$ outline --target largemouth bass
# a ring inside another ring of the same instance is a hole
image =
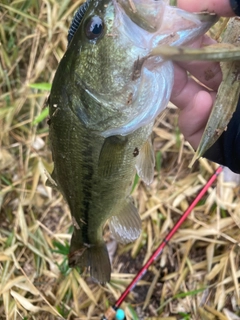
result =
[[[173,64],[158,57],[148,57],[153,48],[162,44],[177,46],[189,43],[208,29],[217,18],[205,14],[195,15],[167,5],[165,1],[141,0],[132,0],[130,4],[127,0],[88,0],[78,11],[72,23],[68,37],[69,43],[68,48],[59,65],[54,78],[49,99],[50,116],[49,123],[49,134],[54,164],[54,170],[48,184],[57,187],[69,205],[73,221],[74,229],[71,241],[69,257],[69,265],[73,267],[77,266],[81,268],[90,267],[90,273],[93,278],[102,283],[110,280],[111,267],[106,247],[102,237],[103,228],[107,220],[113,234],[118,241],[127,242],[135,240],[141,232],[141,220],[130,196],[132,182],[136,172],[148,185],[153,180],[154,170],[154,155],[150,137],[155,117],[166,107],[171,94],[173,79]]]

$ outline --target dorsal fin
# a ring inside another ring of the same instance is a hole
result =
[[[70,43],[81,22],[84,15],[89,6],[89,0],[88,0],[80,6],[78,10],[75,14],[71,23],[68,33],[68,47]]]

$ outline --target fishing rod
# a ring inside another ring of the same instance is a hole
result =
[[[119,308],[122,303],[138,282],[143,276],[146,272],[149,267],[157,258],[162,252],[164,248],[179,228],[189,215],[190,213],[201,199],[222,171],[224,166],[219,166],[203,188],[188,208],[183,214],[168,234],[165,239],[161,242],[159,246],[146,263],[140,270],[115,303],[115,304],[108,309],[100,320],[113,320],[114,318],[117,320],[123,320],[125,317],[124,311]]]

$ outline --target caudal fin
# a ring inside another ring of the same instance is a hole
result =
[[[111,266],[108,253],[106,246],[104,242],[99,243],[95,245],[82,244],[77,247],[73,244],[73,240],[75,236],[73,233],[70,249],[70,253],[68,258],[70,267],[90,268],[90,273],[91,277],[98,282],[102,284],[110,281],[111,270]]]

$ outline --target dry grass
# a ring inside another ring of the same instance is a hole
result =
[[[48,129],[46,119],[37,124],[32,121],[41,113],[48,91],[34,88],[31,84],[51,83],[56,67],[64,52],[67,43],[66,36],[71,17],[81,1],[17,0],[10,3],[6,0],[2,0],[0,6],[0,93],[0,126],[1,130],[0,169],[1,186],[0,191],[0,319],[99,319],[101,315],[119,296],[136,272],[151,254],[214,171],[215,165],[201,159],[190,172],[188,165],[192,157],[192,151],[179,132],[177,126],[177,115],[174,107],[170,105],[170,112],[154,131],[157,165],[155,182],[148,188],[140,182],[133,193],[143,221],[143,233],[135,243],[125,246],[119,246],[113,262],[112,282],[104,287],[94,284],[86,274],[79,275],[77,271],[68,268],[66,258],[71,231],[70,213],[60,194],[45,186],[45,170],[51,171],[52,164],[48,141]],[[128,319],[240,319],[239,301],[239,239],[240,215],[239,188],[229,183],[224,183],[220,177],[216,187],[210,188],[207,194],[165,249],[162,255],[127,299],[123,306]],[[108,231],[104,236],[109,239]]]

